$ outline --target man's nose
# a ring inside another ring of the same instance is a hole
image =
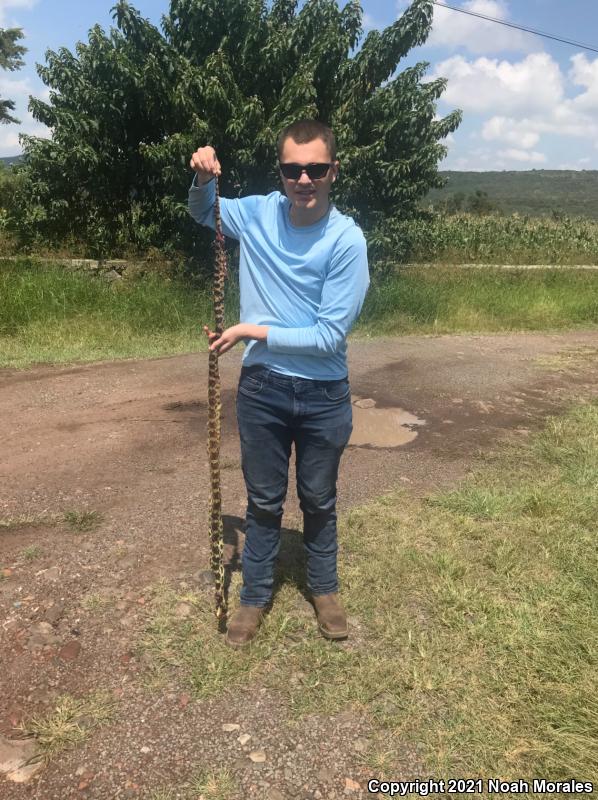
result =
[[[311,180],[307,174],[305,170],[301,173],[301,174],[298,180],[298,183],[302,184],[307,185],[311,184]]]

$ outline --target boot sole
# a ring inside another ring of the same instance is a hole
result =
[[[349,633],[347,628],[341,632],[331,632],[326,630],[322,626],[318,625],[318,628],[323,637],[330,640],[339,640],[348,638]]]
[[[225,641],[226,645],[233,649],[241,650],[250,647],[253,641],[253,638],[245,642],[239,643],[232,640],[225,636]]]

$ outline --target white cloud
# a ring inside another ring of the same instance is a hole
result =
[[[30,9],[34,7],[39,0],[0,0],[0,27],[12,27],[15,23],[11,20],[9,21],[7,12],[11,9]]]
[[[545,163],[547,159],[544,154],[536,151],[526,151],[513,148],[497,152],[499,157],[520,162],[526,162],[535,164],[540,163]]]
[[[497,140],[516,145],[526,150],[536,145],[542,134],[554,134],[562,138],[569,137],[593,140],[598,136],[598,119],[578,113],[573,107],[573,101],[567,100],[560,105],[548,111],[544,114],[538,114],[533,118],[493,117],[485,122],[482,129],[482,137],[487,141]]]
[[[545,53],[536,53],[527,56],[519,62],[513,62],[482,57],[471,62],[459,54],[437,64],[429,79],[443,76],[448,78],[448,86],[442,97],[443,101],[470,111],[482,112],[491,111],[503,115],[515,112],[544,110],[561,101],[564,95],[564,78],[557,62]]]
[[[496,164],[496,154],[484,148],[478,148],[473,150],[468,151],[467,156],[461,156],[453,157],[449,154],[447,158],[447,163],[443,163],[442,168],[449,169],[479,171],[486,171],[498,168]]]
[[[503,51],[529,51],[542,49],[540,42],[529,34],[489,21],[465,14],[435,6],[433,27],[426,44],[439,47],[455,48],[462,47],[473,53],[495,53]],[[507,4],[501,0],[468,0],[459,6],[465,10],[507,21],[510,17]]]
[[[598,59],[592,61],[580,54],[572,57],[570,70],[565,74],[555,60],[547,53],[535,53],[515,62],[484,58],[469,60],[460,55],[454,56],[437,65],[431,78],[444,75],[449,81],[442,100],[452,106],[461,107],[466,114],[492,114],[482,123],[481,136],[487,142],[497,141],[510,146],[501,153],[510,153],[508,158],[524,160],[522,156],[513,153],[530,151],[537,146],[543,134],[553,134],[560,138],[573,137],[595,141],[598,136]],[[575,93],[581,87],[586,90]]]
[[[8,73],[0,72],[0,96],[5,98],[16,99],[15,96],[28,96],[32,91],[30,80],[27,78],[11,78]]]
[[[429,78],[447,77],[448,85],[440,100],[450,108],[461,107],[466,119],[478,123],[476,127],[470,127],[466,136],[472,147],[465,154],[459,146],[466,140],[457,133],[457,145],[450,151],[455,156],[448,159],[452,168],[483,169],[489,159],[490,169],[511,169],[521,165],[545,164],[549,160],[545,154],[544,137],[551,136],[550,147],[560,149],[560,155],[554,157],[554,169],[561,163],[576,163],[578,169],[595,164],[595,159],[577,160],[598,145],[598,60],[579,53],[571,57],[569,69],[563,68],[548,53],[534,53],[518,59],[468,58],[462,55],[454,55],[437,64]],[[489,147],[475,149],[476,144],[487,142]],[[568,139],[577,139],[573,148]]]
[[[18,125],[13,124],[0,126],[0,156],[8,156],[20,154],[22,150],[19,140],[19,134],[22,133],[46,138],[50,136],[50,129],[36,121],[27,109],[29,96],[33,95],[42,99],[47,102],[49,98],[49,91],[46,87],[35,93],[30,78],[9,77],[7,73],[0,73],[0,97],[14,100],[16,108],[11,114],[22,122]]]
[[[12,131],[0,129],[0,152],[7,156],[20,154],[22,151],[19,141],[19,135],[17,131]]]
[[[574,104],[577,109],[588,112],[598,112],[598,57],[591,62],[585,54],[576,54],[571,58],[572,66],[569,72],[569,77],[572,83],[578,86],[586,87],[586,91],[577,96],[574,101]]]
[[[17,130],[16,126],[12,126],[12,130],[8,129],[0,128],[0,155],[4,157],[8,156],[19,155],[24,151],[19,141],[19,137],[20,133],[27,134],[41,138],[50,138],[50,133],[49,129],[38,123],[28,114],[21,116],[23,123]]]
[[[482,138],[487,141],[499,140],[513,145],[520,149],[531,149],[538,143],[540,136],[539,132],[526,120],[519,121],[500,116],[494,116],[485,123],[482,129]]]

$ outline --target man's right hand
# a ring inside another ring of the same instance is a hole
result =
[[[198,174],[197,182],[202,184],[209,182],[212,178],[221,174],[221,168],[215,152],[214,148],[210,146],[205,146],[197,150],[191,158],[190,165],[193,170]]]

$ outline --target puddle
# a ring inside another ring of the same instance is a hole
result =
[[[397,447],[410,443],[418,436],[417,426],[426,425],[425,421],[398,407],[387,407],[379,409],[375,407],[375,401],[352,396],[353,430],[349,444],[355,446],[388,447]]]

